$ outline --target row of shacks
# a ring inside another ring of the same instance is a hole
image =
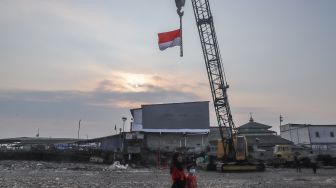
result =
[[[67,151],[90,152],[102,158],[108,162],[112,162],[116,160],[120,160],[165,165],[173,152],[178,151],[196,155],[203,153],[209,150],[212,142],[216,142],[220,137],[218,127],[210,127],[209,114],[209,102],[205,101],[199,102],[174,103],[166,104],[160,104],[142,105],[141,108],[131,109],[131,113],[133,121],[130,126],[130,131],[114,135],[99,138],[82,140],[70,139],[32,138],[20,139],[4,140],[0,140],[1,150],[12,148],[12,149],[29,151],[33,149],[50,150],[62,152]],[[271,157],[273,152],[273,146],[281,144],[293,144],[293,143],[278,136],[275,132],[270,130],[271,126],[255,122],[251,116],[249,122],[243,125],[238,128],[238,133],[246,136],[248,143],[249,150],[252,151],[256,147],[265,150],[265,157]],[[3,147],[5,143],[7,146]]]

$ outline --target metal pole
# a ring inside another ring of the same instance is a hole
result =
[[[182,17],[184,13],[184,11],[182,11],[182,6],[183,8],[185,4],[185,0],[175,0],[175,2],[177,9],[177,14],[179,15],[180,21],[180,33],[181,37],[179,38],[181,38],[180,51],[180,57],[183,57],[183,49],[182,34]]]
[[[122,117],[123,123],[123,128],[122,137],[123,135],[122,139],[123,137],[122,142],[122,152],[124,152],[124,147],[125,135],[124,131],[125,121],[128,119],[126,117]]]
[[[161,167],[161,133],[160,131],[159,138],[159,144],[158,159],[158,169],[162,168]]]
[[[119,128],[119,132],[121,145],[121,152],[123,152],[123,141],[121,137],[122,137],[121,130],[122,132],[122,128]]]
[[[279,130],[280,128],[279,132],[281,133],[281,126],[283,121],[283,117],[280,113],[279,122],[280,120],[280,125]]]
[[[182,15],[184,14],[179,14],[180,22],[180,34],[181,38],[180,51],[180,57],[183,57],[183,40],[182,36],[183,38],[182,27]]]
[[[79,138],[80,130],[80,126],[81,120],[79,120],[78,131],[78,140]]]

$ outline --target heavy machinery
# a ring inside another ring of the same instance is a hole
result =
[[[295,155],[303,166],[309,166],[309,160],[310,162],[309,156],[311,151],[312,151],[311,147],[306,146],[292,145],[275,145],[273,153],[273,157],[269,162],[268,160],[269,165],[276,167],[282,166],[287,167],[294,166],[295,164]],[[324,156],[322,155],[316,154],[318,155],[316,156]]]
[[[222,171],[233,171],[256,170],[264,170],[264,165],[256,164],[248,162],[248,158],[246,138],[243,136],[237,136],[235,125],[233,120],[228,98],[227,91],[229,87],[227,83],[224,71],[222,64],[222,60],[216,35],[212,14],[210,8],[209,0],[191,0],[202,48],[211,91],[218,124],[220,134],[221,138],[217,146],[219,160],[216,161],[216,169]],[[181,19],[184,13],[181,10],[184,5],[185,0],[175,0],[178,14],[180,17],[180,23],[182,23]],[[224,138],[224,131],[225,130],[226,135]]]
[[[282,167],[290,167],[295,165],[295,155],[302,165],[300,166],[304,166],[308,167],[310,164],[311,151],[316,157],[318,162],[326,166],[336,166],[336,150],[329,149],[329,150],[315,150],[310,147],[312,146],[302,145],[275,145],[273,153],[273,158],[267,163],[270,165],[277,167],[281,166]]]

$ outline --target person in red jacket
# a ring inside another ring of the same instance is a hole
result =
[[[183,164],[183,159],[181,154],[179,153],[175,153],[173,156],[171,163],[170,172],[172,180],[173,181],[172,188],[185,188],[186,186],[186,175],[184,171]]]
[[[197,188],[197,178],[195,174],[195,168],[191,168],[188,170],[188,174],[186,180],[186,188]]]

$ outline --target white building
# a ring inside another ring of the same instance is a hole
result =
[[[331,150],[336,150],[336,139],[335,135],[336,131],[336,125],[321,125],[301,124],[288,124],[284,125],[280,125],[280,135],[281,137],[291,141],[295,144],[298,145],[304,145],[310,147],[314,150],[320,151]]]

